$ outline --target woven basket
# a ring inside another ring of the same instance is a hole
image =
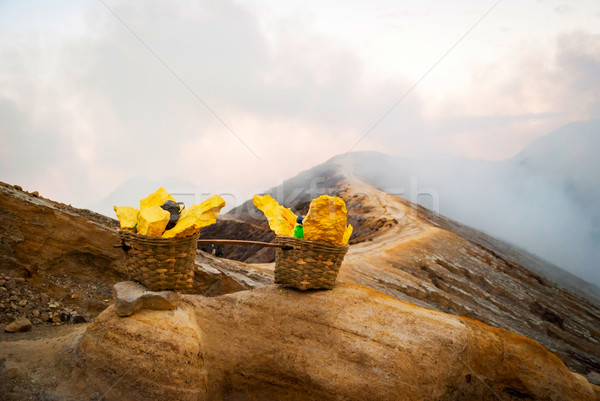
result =
[[[196,253],[198,234],[181,238],[170,238],[152,237],[125,231],[119,231],[122,245],[131,248],[126,253],[126,264],[131,279],[141,283],[153,291],[168,290],[184,291],[192,289],[193,285],[194,261]]]
[[[285,236],[277,236],[275,242],[293,247],[291,250],[276,249],[275,283],[293,287],[301,290],[314,289],[331,289],[335,286],[335,282],[344,257],[348,250],[348,246],[339,247],[333,245]]]

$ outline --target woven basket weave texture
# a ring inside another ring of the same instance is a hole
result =
[[[335,286],[335,282],[344,257],[348,250],[348,245],[341,247],[292,237],[278,236],[275,242],[293,247],[291,250],[276,249],[275,279],[275,283],[293,287],[301,290],[314,289],[331,289]]]
[[[183,292],[193,288],[194,261],[196,253],[198,234],[182,238],[171,238],[151,237],[125,231],[119,231],[122,243],[131,248],[126,254],[126,264],[131,279],[141,283],[153,291],[172,290]]]

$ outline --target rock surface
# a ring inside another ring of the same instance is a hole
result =
[[[32,323],[26,318],[19,318],[5,327],[5,331],[11,333],[20,332],[24,332],[30,330],[32,327]]]
[[[113,295],[115,300],[114,305],[115,313],[119,316],[129,316],[141,310],[147,309],[150,310],[174,310],[179,302],[179,295],[173,291],[151,291],[146,287],[134,281],[117,282],[114,286]]]
[[[600,400],[600,388],[590,384],[583,376],[570,372],[560,360],[538,343],[527,338],[471,320],[411,305],[361,286],[341,285],[331,291],[301,292],[272,286],[211,298],[185,294],[183,308],[172,311],[142,311],[126,319],[119,319],[110,308],[87,328],[77,348],[78,372],[87,379],[88,393],[97,392],[107,400],[133,400],[152,399],[175,400],[392,400],[404,399],[417,400]]]

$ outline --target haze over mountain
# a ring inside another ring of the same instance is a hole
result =
[[[417,203],[448,217],[524,248],[593,283],[600,284],[600,191],[599,181],[600,161],[595,152],[600,148],[600,119],[569,124],[552,133],[533,142],[513,158],[497,162],[460,159],[413,159],[372,152],[361,152],[338,156],[329,161],[342,164],[347,171],[387,192]]]

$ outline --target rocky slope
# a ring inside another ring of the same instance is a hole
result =
[[[69,320],[68,315],[77,315],[89,319],[105,309],[111,296],[112,284],[126,277],[122,263],[122,251],[113,247],[118,241],[115,221],[89,211],[77,209],[42,198],[38,193],[27,193],[16,187],[0,183],[0,274],[3,278],[0,287],[0,323],[5,323],[19,316],[26,316],[36,323],[51,320],[56,312],[60,317],[53,321]]]
[[[364,199],[373,207],[388,210],[377,213],[399,221],[374,240],[354,245],[347,256],[339,280],[360,283],[406,301],[447,312],[476,319],[491,325],[509,330],[537,340],[554,352],[572,369],[585,374],[600,371],[600,309],[594,304],[482,245],[444,228],[441,219],[436,226],[421,213],[421,209],[401,199],[375,192]],[[359,186],[356,182],[349,189],[354,190]],[[361,191],[366,192],[370,189],[363,186]]]

